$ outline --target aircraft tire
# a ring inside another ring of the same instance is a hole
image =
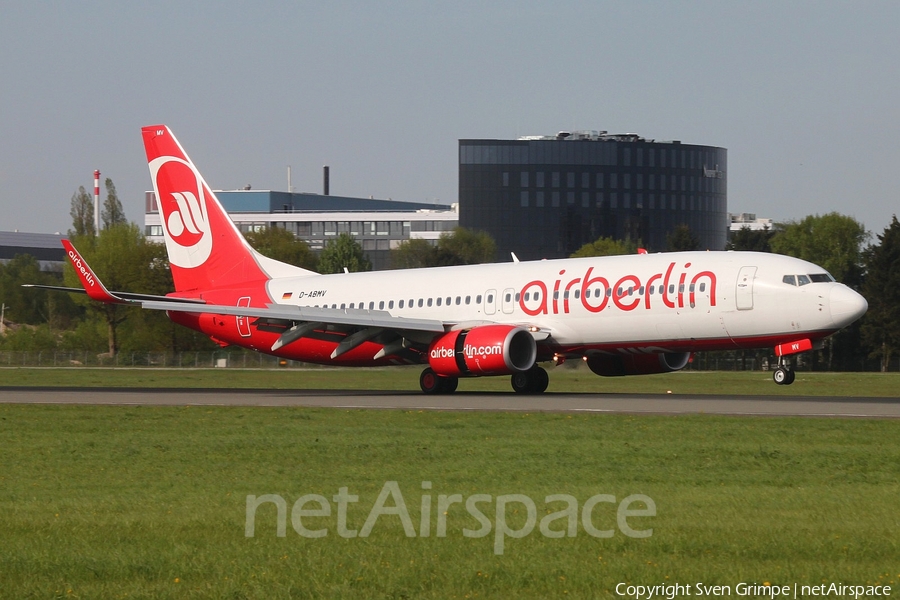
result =
[[[458,386],[458,377],[444,377],[437,375],[430,367],[423,370],[420,376],[420,387],[425,394],[447,394],[455,392]]]
[[[423,370],[420,376],[420,387],[423,393],[431,395],[440,393],[443,387],[441,378],[430,367]]]
[[[527,371],[515,373],[511,376],[511,385],[516,393],[525,394],[541,394],[546,390],[549,383],[549,377],[546,371],[539,366],[535,366]]]
[[[779,366],[773,373],[773,379],[776,384],[781,385],[786,385],[788,381],[789,375],[788,376],[789,371]]]
[[[794,382],[796,375],[794,371],[792,370],[787,370],[787,378],[784,383],[784,385],[790,385]]]

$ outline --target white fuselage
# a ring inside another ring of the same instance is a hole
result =
[[[523,325],[549,332],[552,345],[572,354],[582,350],[649,347],[672,351],[768,346],[800,338],[819,339],[845,326],[865,312],[865,300],[812,263],[781,255],[744,252],[689,252],[521,262],[271,279],[267,287],[270,297],[280,304],[385,311],[395,317],[434,319],[465,328],[485,322]],[[821,280],[802,285],[787,283],[784,277],[801,275]]]

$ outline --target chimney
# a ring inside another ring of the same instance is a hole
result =
[[[323,166],[323,195],[327,196],[331,194],[329,194],[329,170],[330,172],[329,166]]]

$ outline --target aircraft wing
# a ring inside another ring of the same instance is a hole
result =
[[[272,303],[264,307],[252,307],[212,304],[196,299],[149,295],[109,291],[74,247],[68,240],[62,240],[68,256],[84,289],[49,286],[31,286],[70,292],[85,293],[93,299],[101,302],[139,306],[145,309],[197,314],[210,314],[257,318],[264,325],[273,327],[282,333],[270,350],[274,351],[320,328],[333,325],[342,326],[348,329],[348,335],[333,352],[332,359],[364,342],[392,331],[400,338],[382,349],[375,358],[379,358],[406,347],[406,337],[426,346],[435,335],[465,327],[465,323],[446,322],[434,319],[422,319],[394,316],[383,310],[352,309],[302,306]],[[525,326],[537,341],[544,341],[551,333],[547,330]]]
[[[442,321],[426,319],[414,319],[392,316],[389,312],[363,309],[333,309],[277,304],[270,304],[265,308],[191,303],[179,300],[145,301],[139,303],[144,309],[241,316],[293,321],[311,322],[368,327],[379,327],[404,330],[434,332],[444,332],[446,328]]]
[[[50,286],[29,286],[70,292],[83,293],[100,302],[136,305],[146,309],[195,313],[203,313],[252,317],[282,321],[342,325],[370,328],[379,328],[437,333],[445,332],[449,326],[439,320],[396,317],[387,312],[361,309],[332,309],[271,303],[266,308],[208,304],[202,300],[109,291],[73,245],[65,238],[62,243],[84,289]]]

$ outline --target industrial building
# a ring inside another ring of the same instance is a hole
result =
[[[232,191],[215,191],[216,196],[240,230],[246,232],[272,226],[285,228],[307,243],[314,252],[320,252],[328,241],[343,233],[351,234],[360,244],[376,270],[391,268],[390,251],[408,239],[422,239],[435,241],[444,233],[451,232],[458,224],[458,214],[454,206],[302,193],[294,193],[265,190],[236,190]],[[163,233],[155,191],[145,193],[145,233],[149,240],[163,242]]]
[[[30,255],[37,259],[42,271],[61,271],[65,255],[61,242],[66,236],[59,234],[31,233],[15,231],[11,232],[0,232],[0,263],[6,263],[20,255]]]
[[[727,150],[723,148],[645,139],[635,134],[610,134],[598,131],[559,132],[556,136],[526,136],[515,140],[459,139],[459,223],[462,227],[485,231],[495,239],[500,257],[514,251],[520,259],[560,258],[601,237],[639,241],[650,251],[666,251],[666,239],[678,225],[687,225],[700,243],[700,249],[724,250],[729,223],[727,208]]]

